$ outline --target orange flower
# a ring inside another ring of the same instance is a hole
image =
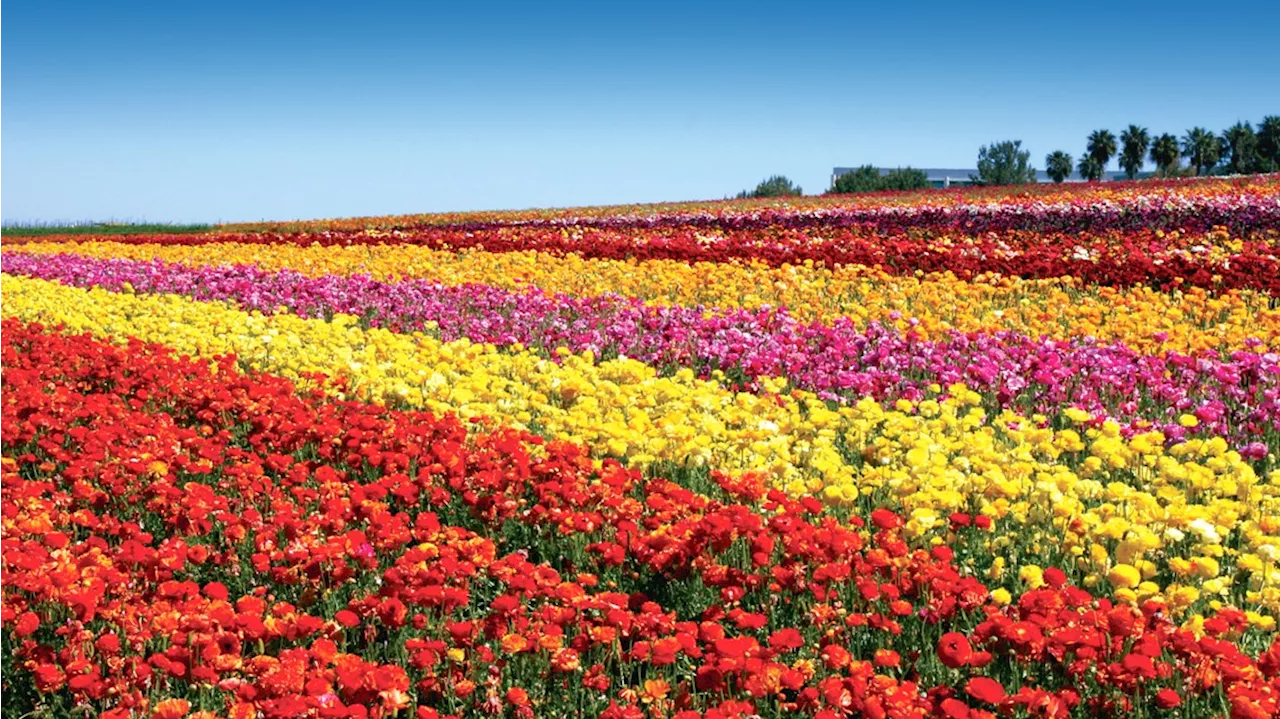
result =
[[[529,642],[523,635],[517,634],[507,634],[501,641],[501,646],[503,651],[510,654],[515,654],[523,651],[529,646]]]
[[[899,666],[901,662],[901,658],[898,652],[887,649],[877,649],[874,655],[874,662],[877,666],[889,668]]]
[[[553,655],[552,660],[552,664],[555,669],[565,672],[577,671],[581,667],[579,653],[571,648],[564,648],[556,651]]]
[[[172,698],[160,702],[155,705],[152,712],[152,719],[181,719],[187,715],[190,711],[190,702],[184,699]]]
[[[646,703],[663,700],[668,694],[670,689],[669,683],[664,680],[645,680],[641,694],[641,700]]]

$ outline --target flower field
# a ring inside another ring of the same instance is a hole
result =
[[[1280,717],[1280,175],[1258,177],[808,198],[223,226],[203,235],[5,238],[3,246],[3,710],[15,717],[606,717],[610,719],[797,717]]]

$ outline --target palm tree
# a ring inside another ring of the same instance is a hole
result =
[[[1155,139],[1151,145],[1150,158],[1157,167],[1160,174],[1167,177],[1176,173],[1180,164],[1180,150],[1176,136],[1165,133]]]
[[[1059,150],[1053,152],[1046,156],[1045,160],[1046,164],[1046,172],[1055,183],[1061,183],[1071,174],[1073,166],[1073,160],[1071,156],[1063,151]]]
[[[1207,174],[1217,163],[1220,156],[1221,148],[1217,136],[1203,127],[1194,127],[1187,132],[1182,139],[1182,153],[1195,169],[1197,175]]]
[[[1249,122],[1239,122],[1224,131],[1221,137],[1221,143],[1228,170],[1231,174],[1244,174],[1256,172],[1258,168],[1258,138]]]
[[[1257,151],[1260,166],[1259,171],[1270,172],[1280,171],[1280,116],[1273,115],[1264,117],[1258,128],[1257,133],[1258,144]]]
[[[1103,171],[1103,165],[1099,163],[1098,159],[1092,155],[1085,155],[1080,160],[1077,168],[1081,177],[1087,181],[1098,181],[1102,177]]]
[[[1093,131],[1089,136],[1087,143],[1087,155],[1097,162],[1098,168],[1098,177],[1100,177],[1109,161],[1117,153],[1117,144],[1115,136],[1107,129]]]
[[[1136,178],[1142,167],[1150,144],[1150,137],[1147,129],[1136,125],[1131,124],[1128,128],[1121,133],[1121,142],[1123,147],[1120,158],[1120,164],[1128,179],[1132,180]]]

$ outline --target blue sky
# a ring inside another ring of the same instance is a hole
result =
[[[1055,148],[1079,155],[1089,130],[1137,122],[1160,134],[1200,125],[1218,131],[1235,122],[1280,113],[1280,2],[1251,0],[1220,6],[1163,2],[976,3],[583,3],[175,2],[46,2],[5,3],[0,43],[3,105],[0,213],[5,221],[66,220],[237,221],[715,198],[731,195],[773,173],[785,173],[812,194],[826,188],[831,167],[862,164],[972,167],[981,143],[1021,138],[1038,168]]]

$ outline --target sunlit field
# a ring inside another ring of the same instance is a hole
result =
[[[1280,705],[1280,175],[1002,188],[129,230],[5,231],[3,238],[3,711],[17,717],[604,717],[611,719],[770,717],[1271,717]]]

